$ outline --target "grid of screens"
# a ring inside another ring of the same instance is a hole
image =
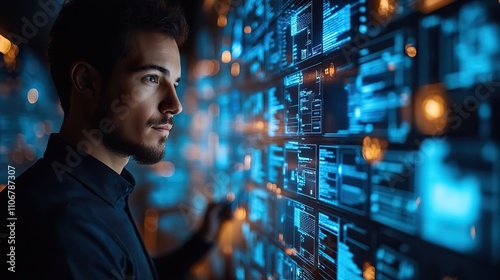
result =
[[[245,19],[243,23],[248,31],[244,41],[244,48],[248,50],[242,59],[243,64],[248,72],[246,77],[252,79],[266,79],[267,76],[279,74],[286,70],[295,68],[304,63],[324,54],[339,52],[344,45],[350,43],[357,34],[366,30],[368,9],[367,5],[364,1],[350,0],[333,1],[329,0],[292,0],[287,2],[270,0],[260,0],[258,1],[245,1],[237,12]]]
[[[405,38],[403,33],[388,34],[387,39],[372,43],[369,49],[364,50],[365,56],[361,56],[358,61],[359,67],[355,69],[355,63],[350,62],[342,55],[333,56],[320,63],[313,64],[283,76],[281,85],[272,85],[267,90],[266,116],[269,124],[268,137],[290,136],[317,135],[335,138],[353,138],[365,135],[375,135],[386,138],[394,142],[402,142],[406,141],[411,129],[411,118],[408,112],[411,97],[410,78],[412,71],[412,62],[404,53],[404,48],[393,47],[404,43]]]
[[[247,139],[258,139],[236,156],[248,160],[247,179],[251,186],[247,210],[249,256],[243,275],[250,279],[482,279],[490,275],[500,275],[500,190],[500,147],[495,126],[495,105],[500,103],[495,93],[498,86],[500,53],[496,47],[500,32],[500,5],[471,0],[457,1],[298,0],[268,1],[247,1],[235,11],[244,9],[243,27],[249,27],[243,38],[243,55],[238,60],[244,70],[234,84],[246,89],[241,98]],[[423,130],[418,124],[420,115],[432,130]],[[476,121],[473,135],[462,123]],[[435,88],[442,89],[438,96],[432,95]]]

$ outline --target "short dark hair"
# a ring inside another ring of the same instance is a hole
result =
[[[161,32],[175,40],[179,46],[187,40],[188,26],[183,9],[179,3],[170,3],[165,0],[69,0],[64,3],[58,16],[54,23],[50,32],[47,56],[50,72],[64,112],[69,112],[71,96],[71,88],[70,67],[76,61],[81,60],[87,62],[99,71],[104,78],[109,77],[116,64],[120,62],[128,53],[127,43],[129,34],[134,30],[157,31]]]

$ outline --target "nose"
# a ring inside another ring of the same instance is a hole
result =
[[[159,109],[162,114],[170,113],[172,115],[176,115],[182,112],[183,108],[174,86],[170,84],[169,83],[164,91],[164,95],[162,101],[160,102]]]

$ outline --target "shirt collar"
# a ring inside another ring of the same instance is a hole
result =
[[[135,185],[135,180],[131,173],[125,169],[119,174],[97,159],[68,143],[57,134],[53,133],[49,138],[47,147],[44,156],[47,160],[61,164],[60,169],[80,182],[108,203],[114,206],[123,197],[129,194],[133,189]],[[64,180],[64,174],[61,178]]]

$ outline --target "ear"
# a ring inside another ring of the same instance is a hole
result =
[[[80,61],[76,61],[71,65],[70,72],[73,90],[78,93],[90,97],[97,95],[99,90],[101,86],[101,75],[93,66],[86,62]]]

